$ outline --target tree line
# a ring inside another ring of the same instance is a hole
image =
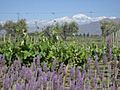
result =
[[[79,28],[77,23],[75,22],[71,22],[69,23],[67,22],[60,24],[56,22],[57,23],[53,25],[49,25],[43,28],[42,27],[42,32],[38,32],[41,34],[45,34],[43,35],[50,38],[56,36],[60,36],[64,39],[66,40],[67,36],[71,36],[76,34],[78,32]],[[23,34],[23,32],[29,33],[28,30],[27,24],[25,19],[21,19],[16,22],[12,21],[7,21],[3,24],[0,24],[0,30],[5,30],[6,32],[6,34],[12,34],[10,35],[15,36],[17,34]]]
[[[61,37],[66,40],[67,37],[69,36],[78,35],[79,27],[77,23],[73,21],[71,22],[65,22],[61,24],[56,22],[55,24],[46,26],[47,27],[42,28],[42,32],[39,33],[42,34],[45,36],[50,38],[54,36],[55,35],[57,35]],[[28,32],[28,27],[25,19],[19,19],[19,20],[15,22],[13,21],[6,21],[6,22],[2,24],[1,22],[0,25],[0,31],[3,30],[7,31],[6,32],[6,34],[12,34],[10,35],[15,36],[17,34],[23,34],[25,32],[29,33]],[[117,31],[120,30],[120,22],[115,22],[111,20],[104,20],[100,21],[100,26],[102,34],[102,35],[104,38],[109,35],[113,33],[116,34]],[[83,36],[89,36],[89,34],[85,35],[83,33]],[[81,37],[81,34],[80,35]]]

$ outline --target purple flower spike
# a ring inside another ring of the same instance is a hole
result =
[[[107,57],[105,52],[104,51],[103,58],[103,63],[106,64],[107,64]]]
[[[96,54],[95,59],[95,60],[94,64],[96,69],[99,70],[98,63],[98,56]]]
[[[43,71],[46,72],[48,71],[47,63],[44,63],[43,67]]]
[[[3,86],[4,90],[8,90],[9,88],[10,82],[9,81],[9,77],[8,76],[4,78],[6,79],[3,80]]]
[[[116,90],[115,85],[114,83],[113,86],[112,85],[111,90]]]
[[[90,66],[91,60],[90,56],[88,56],[88,69],[90,69]]]
[[[20,84],[18,82],[16,85],[16,90],[22,90],[22,88]]]
[[[70,74],[71,79],[74,79],[75,71],[74,66],[72,69],[71,67]]]

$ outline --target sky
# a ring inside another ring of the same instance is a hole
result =
[[[37,19],[51,19],[61,17],[68,16],[72,16],[76,14],[81,14],[79,13],[85,14],[92,17],[103,16],[112,16],[119,17],[120,19],[120,0],[0,0],[0,21],[7,20],[17,20],[19,18],[24,18],[28,20]]]

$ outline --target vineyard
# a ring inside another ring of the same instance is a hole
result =
[[[63,28],[63,32],[59,32],[59,28],[54,28],[52,27],[53,30],[51,32],[33,33],[33,35],[26,32],[19,32],[21,33],[16,32],[2,36],[0,39],[0,90],[119,90],[120,88],[120,47],[118,46],[113,45],[111,39],[110,35],[106,35],[108,36],[103,41],[103,37],[97,36],[92,37],[90,36],[77,36],[73,35],[70,33],[65,33],[64,29],[68,29],[65,27]],[[16,31],[17,30],[22,29],[17,27]],[[70,26],[75,25],[73,22]],[[61,36],[61,33],[62,33],[63,36]]]

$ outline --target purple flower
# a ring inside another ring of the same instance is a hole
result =
[[[38,70],[39,76],[42,76],[42,68],[38,68]]]
[[[95,88],[95,90],[97,90],[97,85],[96,74],[93,79],[93,83]]]
[[[107,64],[107,57],[105,52],[104,51],[103,58],[103,63],[106,64]]]
[[[5,64],[4,56],[0,54],[0,67],[3,67]]]
[[[23,78],[26,72],[26,67],[24,66],[22,66],[22,68],[19,73],[19,76]]]
[[[73,81],[75,75],[75,71],[74,67],[72,68],[71,68],[70,72],[70,76]]]
[[[88,69],[90,69],[90,66],[91,60],[90,56],[88,56]]]
[[[25,89],[25,90],[29,90],[29,84],[27,82]]]
[[[73,82],[71,82],[70,86],[70,90],[74,90],[75,88],[75,86]]]
[[[34,72],[34,77],[36,77],[37,79],[37,75],[38,73],[36,69]]]
[[[100,80],[102,81],[104,77],[104,75],[105,74],[101,73],[99,75]]]
[[[112,59],[112,48],[110,46],[109,51],[109,56],[108,56],[111,61]]]
[[[43,69],[44,72],[47,72],[48,70],[47,63],[44,62]]]
[[[90,85],[88,84],[87,83],[85,87],[86,89],[84,90],[90,90]],[[97,90],[96,88],[95,90]]]
[[[89,72],[89,78],[93,77],[92,76],[92,69],[89,69],[88,74]]]
[[[19,71],[17,70],[21,69],[21,64],[20,60],[15,60],[13,64],[14,70]]]
[[[38,67],[40,66],[40,56],[36,55],[38,56],[33,59],[33,62],[37,68]]]
[[[32,71],[35,71],[36,69],[36,65],[34,61],[31,66],[32,67]]]
[[[61,74],[58,76],[59,82],[59,84],[62,85],[63,83],[63,74]]]
[[[47,77],[50,82],[51,76],[51,72],[49,70],[47,73]]]
[[[28,68],[26,68],[26,71],[24,75],[24,79],[28,81],[31,79],[32,75],[32,70]]]
[[[46,84],[47,81],[47,77],[45,73],[43,75],[43,80]]]
[[[39,68],[40,65],[40,57],[41,56],[37,55],[37,63],[36,63]]]
[[[111,90],[117,90],[115,86],[115,85],[114,83],[111,87]]]
[[[40,77],[38,77],[37,84],[38,88],[41,88],[43,83],[43,79],[40,75]]]
[[[18,82],[16,85],[16,89],[14,90],[22,90],[22,88],[20,84]]]
[[[57,61],[55,59],[52,64],[51,70],[54,71],[56,67]]]
[[[36,86],[35,83],[36,85],[36,81],[35,77],[32,76],[30,80],[28,81],[29,85],[29,90],[35,90]]]
[[[59,70],[59,74],[63,73],[64,75],[65,71],[65,67],[64,63],[61,63],[60,66]]]
[[[86,75],[86,71],[87,70],[83,69],[83,73],[82,78],[84,79]]]
[[[100,73],[99,69],[98,60],[98,56],[96,54],[95,59],[95,60],[94,64],[96,69],[97,69],[97,73]]]
[[[53,76],[53,90],[57,90],[58,86],[58,78],[56,74]]]
[[[77,74],[77,78],[80,79],[81,77],[81,73],[79,69],[80,68],[76,68]]]
[[[10,85],[9,77],[7,75],[3,81],[3,86],[4,90],[8,90]]]

